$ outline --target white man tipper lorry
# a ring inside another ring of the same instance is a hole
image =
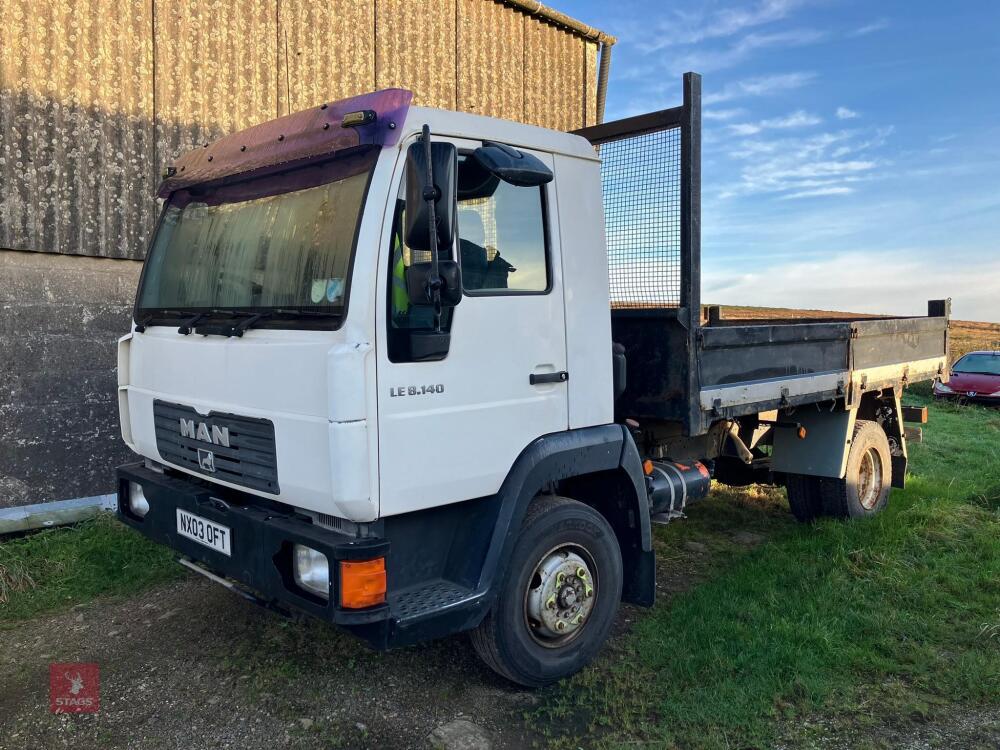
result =
[[[947,376],[948,302],[931,301],[927,317],[729,322],[700,303],[700,77],[687,74],[681,106],[567,133],[475,115],[412,106],[412,93],[397,88],[326,104],[235,133],[183,155],[165,174],[158,193],[165,201],[139,283],[132,330],[118,344],[119,399],[123,439],[142,459],[118,469],[118,518],[150,538],[177,551],[183,564],[272,609],[321,617],[384,649],[465,631],[486,663],[513,682],[536,687],[572,674],[588,663],[607,639],[621,601],[651,606],[656,588],[651,522],[675,518],[717,482],[782,484],[796,518],[861,518],[879,512],[905,477],[907,454],[901,393],[907,383]]]

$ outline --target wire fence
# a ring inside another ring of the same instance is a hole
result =
[[[680,306],[682,282],[681,211],[681,127],[670,128],[607,142],[601,145],[603,197],[608,248],[611,306],[618,308],[656,308]]]

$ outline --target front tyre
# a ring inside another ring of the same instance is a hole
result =
[[[590,662],[603,645],[613,625],[621,597],[623,573],[621,555],[615,532],[601,514],[581,502],[558,496],[541,496],[532,501],[524,520],[494,606],[470,637],[477,653],[490,668],[510,680],[528,687],[541,687],[573,674]]]

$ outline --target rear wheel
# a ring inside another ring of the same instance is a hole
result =
[[[611,630],[620,603],[623,576],[621,556],[615,532],[601,514],[585,504],[556,495],[535,498],[522,524],[505,577],[492,610],[471,636],[474,648],[487,665],[509,680],[532,688],[548,684],[579,671],[597,654]]]
[[[785,483],[790,509],[796,520],[802,523],[808,523],[823,515],[823,505],[820,487],[820,477],[798,474],[787,474]]]
[[[892,466],[889,442],[884,431],[877,422],[859,420],[856,424],[848,458],[845,477],[841,479],[824,478],[819,481],[824,515],[842,518],[861,518],[875,515],[886,507],[892,481]]]

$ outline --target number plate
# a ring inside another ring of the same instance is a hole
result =
[[[178,508],[177,513],[177,530],[179,534],[226,555],[231,557],[231,533],[229,528],[213,522]]]

